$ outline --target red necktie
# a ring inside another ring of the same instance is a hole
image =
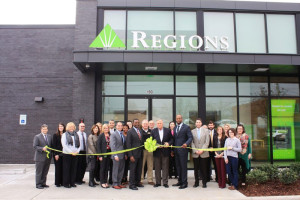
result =
[[[141,140],[141,136],[139,130],[137,128],[137,133],[138,135],[140,140]]]

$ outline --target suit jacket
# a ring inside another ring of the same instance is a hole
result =
[[[213,140],[213,148],[218,148],[218,136],[219,135],[215,134]],[[223,148],[225,144],[225,142],[227,138],[226,135],[224,140],[221,139],[221,148]]]
[[[97,153],[107,153],[107,145],[105,135],[104,133],[103,133],[99,135],[97,142]],[[105,157],[103,156],[98,156],[101,157]],[[111,137],[110,133],[109,134]],[[124,145],[123,146],[124,148]]]
[[[118,131],[115,131],[112,135],[111,133],[110,140],[110,147],[112,152],[117,151],[124,150],[124,145],[121,137]],[[118,156],[120,160],[121,159],[124,159],[124,153],[119,153],[121,154],[116,154],[112,155],[112,159],[115,157],[113,156]],[[125,137],[124,138],[125,140]]]
[[[142,133],[142,132],[139,128],[139,131],[141,135],[141,139],[140,140],[138,134],[134,128],[131,128],[127,133],[126,144],[126,148],[128,149],[138,147],[142,145],[143,145],[144,141]],[[133,156],[135,158],[142,158],[143,154],[143,150],[142,148],[138,148],[138,149],[131,151],[128,152],[128,156],[130,157]]]
[[[34,137],[33,143],[33,147],[35,151],[34,160],[35,162],[46,161],[48,159],[47,157],[47,153],[43,151],[43,148],[47,145],[50,147],[52,147],[52,136],[47,134],[46,137],[47,135],[48,145],[47,143],[46,145],[46,141],[42,133],[40,133]],[[50,156],[49,159],[51,160],[51,154],[48,156]]]
[[[173,137],[169,128],[165,128],[164,126],[163,131],[163,137],[162,141],[161,141],[158,128],[156,128],[151,131],[151,135],[157,142],[157,144],[161,144],[162,145],[166,142],[168,142],[170,146],[171,145],[173,144]],[[165,156],[169,156],[171,151],[170,152],[170,148],[157,148],[156,151],[153,152],[153,156],[155,157],[159,157],[161,154],[161,153]]]
[[[55,149],[62,151],[61,136],[61,135],[54,134],[52,137],[52,147]],[[55,155],[59,155],[61,156],[64,154],[59,152],[53,151],[54,156]]]
[[[178,134],[177,131],[177,125],[175,126],[174,131],[174,146],[182,146],[184,144],[190,145],[192,141],[192,134],[189,126],[185,124],[182,124],[181,129],[180,127]]]
[[[205,149],[207,149],[209,146],[210,138],[209,134],[209,130],[201,127],[200,130],[200,139],[198,139],[198,135],[197,130],[196,128],[192,130],[193,141],[192,142],[192,148]],[[201,155],[196,154],[196,150],[193,149],[193,158],[198,158],[200,156],[201,158],[205,158],[209,157],[209,153],[208,151],[204,151]]]

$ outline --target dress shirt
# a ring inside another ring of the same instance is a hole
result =
[[[87,150],[86,147],[86,143],[87,139],[86,141],[87,137],[86,139],[86,133],[84,132],[78,131],[77,133],[79,137],[80,143],[80,151],[86,151]]]
[[[159,130],[159,134],[161,142],[163,141],[163,128],[161,129],[157,129]]]
[[[198,139],[200,140],[201,134],[201,129],[199,128],[197,128]]]

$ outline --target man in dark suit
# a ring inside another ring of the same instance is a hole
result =
[[[178,183],[172,185],[175,186],[180,186],[179,189],[182,189],[187,188],[188,184],[187,179],[187,169],[188,153],[188,149],[185,148],[192,143],[192,134],[189,126],[183,123],[182,122],[182,116],[177,114],[176,119],[177,125],[176,125],[174,133],[174,146],[180,146],[183,148],[176,148],[174,149],[175,155],[175,160],[179,177],[178,178]]]
[[[128,156],[130,159],[130,173],[129,184],[129,188],[133,190],[138,190],[137,186],[138,187],[144,187],[141,183],[142,162],[143,160],[143,150],[142,148],[138,148],[138,149],[131,151],[128,152]],[[143,137],[140,129],[139,128],[139,120],[134,118],[133,123],[133,127],[128,131],[126,141],[126,145],[127,149],[138,147],[142,145],[143,145]]]
[[[217,172],[217,168],[215,160],[215,153],[216,152],[212,151],[210,152],[209,153],[210,157],[208,165],[209,165],[209,171],[207,179],[208,179],[208,183],[211,179],[212,181],[212,173],[211,162],[212,160],[213,164],[215,172],[216,177],[215,177],[216,182],[218,182]],[[209,133],[210,139],[209,144],[209,148],[213,148],[213,140],[214,136],[218,135],[217,134],[217,133],[214,128],[215,128],[214,122],[213,121],[209,121],[208,126]]]
[[[168,184],[169,164],[169,157],[171,152],[169,146],[173,144],[173,137],[170,129],[166,128],[163,127],[163,121],[161,120],[157,120],[157,128],[156,128],[151,131],[151,135],[157,142],[157,144],[163,145],[167,146],[165,147],[167,148],[161,147],[155,150],[153,154],[155,161],[155,175],[156,183],[153,187],[157,187],[161,186],[161,171],[162,169],[163,184],[165,188],[169,188]]]
[[[50,154],[48,159],[46,151],[47,151],[46,145],[50,147],[52,146],[52,139],[51,135],[48,135],[48,126],[44,123],[41,127],[41,133],[35,136],[33,142],[33,147],[35,151],[34,162],[35,160],[36,174],[36,188],[41,189],[47,188],[50,186],[46,185],[47,176],[49,169],[51,161],[51,156]]]

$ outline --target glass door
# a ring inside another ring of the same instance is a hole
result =
[[[144,97],[128,97],[127,100],[127,120],[139,119],[140,122],[145,119],[150,120],[154,120],[155,123],[157,119],[162,119],[165,127],[168,127],[169,122],[173,120],[173,98],[169,97],[150,96],[146,96]]]

